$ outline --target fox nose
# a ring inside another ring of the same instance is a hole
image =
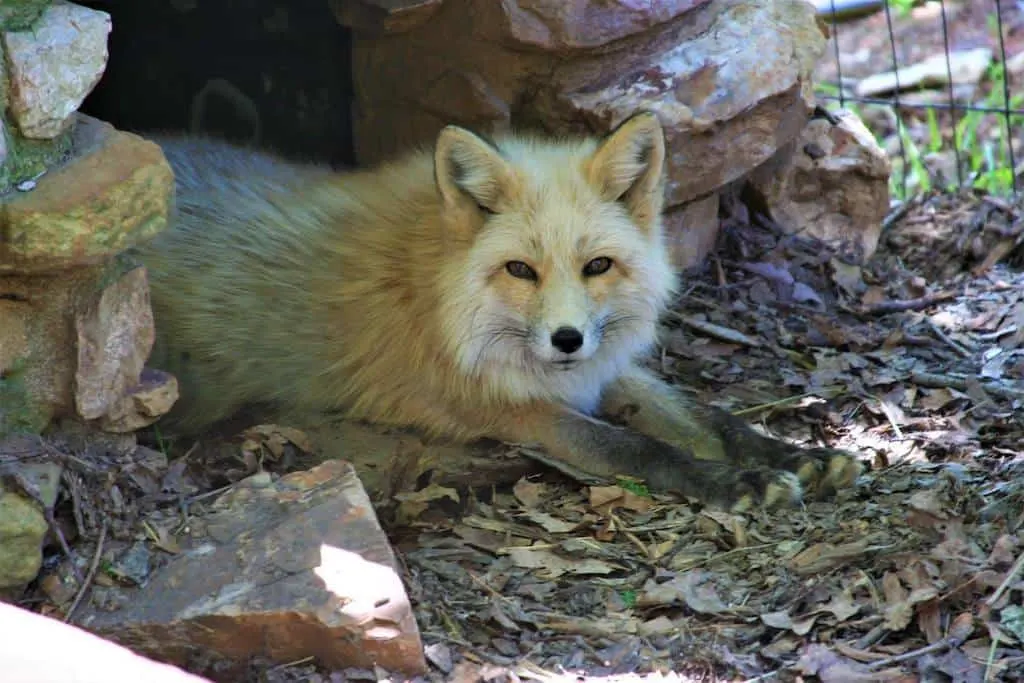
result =
[[[584,344],[584,338],[582,333],[578,330],[572,327],[560,327],[551,335],[551,342],[554,347],[560,351],[568,354],[576,351]]]

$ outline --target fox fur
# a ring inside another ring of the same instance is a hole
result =
[[[415,428],[426,434],[464,441],[485,437],[539,445],[555,468],[602,477],[631,474],[656,487],[735,507],[795,503],[807,486],[826,493],[853,481],[860,468],[849,455],[827,449],[804,450],[761,435],[724,411],[694,404],[640,363],[656,342],[657,323],[677,288],[662,230],[665,141],[656,115],[640,112],[603,137],[549,138],[515,133],[490,141],[456,125],[443,128],[433,145],[372,169],[343,172],[291,162],[210,139],[156,137],[176,174],[177,192],[171,227],[136,252],[148,270],[157,335],[153,362],[178,376],[182,397],[166,421],[177,432],[196,433],[250,403],[274,402],[293,412],[339,411],[351,419]]]

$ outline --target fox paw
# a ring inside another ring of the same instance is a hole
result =
[[[830,497],[840,490],[852,487],[857,479],[863,471],[863,465],[851,454],[842,450],[827,448],[796,449],[793,454],[795,461],[793,471],[806,492],[813,498],[819,500]]]
[[[768,469],[751,469],[739,472],[736,484],[735,497],[729,511],[735,513],[743,513],[758,508],[771,510],[796,506],[802,501],[803,487],[797,474],[788,471]]]

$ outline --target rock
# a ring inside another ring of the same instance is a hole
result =
[[[111,28],[110,14],[57,0],[26,30],[5,32],[2,37],[10,83],[10,109],[21,134],[28,138],[49,139],[61,133],[69,123],[71,117],[102,76],[107,62],[107,38]]]
[[[8,154],[8,147],[6,127],[1,117],[0,119],[0,169],[4,166],[7,160]]]
[[[361,33],[376,36],[406,32],[428,20],[441,6],[443,0],[329,0],[329,4],[338,22]]]
[[[982,80],[992,62],[994,54],[992,48],[980,47],[975,49],[950,51],[948,58],[945,53],[936,55],[915,64],[897,70],[872,75],[859,81],[855,90],[857,97],[877,97],[899,91],[930,87],[941,87],[950,84],[965,86],[975,86]]]
[[[585,121],[589,129],[603,134],[640,109],[656,111],[665,129],[667,146],[666,206],[673,206],[703,196],[739,178],[771,157],[777,149],[798,136],[814,106],[811,73],[826,44],[812,9],[804,0],[780,0],[770,3],[714,2],[693,13],[698,21],[684,23],[624,55],[607,55],[557,68],[545,87],[541,87],[531,103],[549,130],[572,129],[575,121]],[[754,50],[746,47],[755,31],[760,36]]]
[[[566,2],[562,0],[514,0],[499,3],[502,16],[504,39],[517,48],[530,48],[551,53],[563,53],[576,50],[597,48],[623,38],[640,34],[709,2],[709,0],[663,0],[659,2],[648,2],[636,0],[616,0],[612,2]]]
[[[411,675],[424,672],[425,664],[419,635],[392,551],[350,463],[332,459],[308,471],[289,474],[272,483],[266,475],[252,477],[219,498],[208,515],[192,519],[190,536],[179,540],[183,551],[153,573],[142,589],[94,587],[94,602],[105,607],[83,606],[80,626],[147,656],[204,673],[216,669],[221,680],[245,669],[249,658],[257,654],[282,663],[313,657],[327,668],[378,667]]]
[[[109,264],[76,269],[62,274],[29,276],[0,274],[0,373],[12,372],[13,380],[1,383],[0,411],[13,414],[20,412],[19,425],[36,432],[53,418],[65,416],[95,419],[111,413],[114,421],[125,411],[121,401],[137,389],[142,364],[152,344],[153,322],[148,303],[148,287],[142,269],[123,259]]]
[[[76,265],[98,262],[156,234],[166,226],[169,206],[173,192],[173,174],[159,146],[138,136],[116,130],[109,124],[78,114],[79,124],[75,128],[73,157],[64,164],[49,171],[31,192],[16,193],[0,199],[0,272],[38,273],[62,269]]]
[[[871,133],[853,113],[840,111],[832,112],[839,123],[834,126],[825,118],[816,118],[809,122],[796,142],[749,176],[749,187],[760,195],[772,218],[788,233],[800,233],[815,237],[836,248],[838,257],[849,264],[863,264],[874,254],[880,235],[881,223],[889,209],[889,178],[892,164]]]
[[[5,2],[0,8],[0,31],[22,31],[31,29],[52,0],[22,0],[18,2]]]
[[[605,133],[639,109],[655,110],[665,127],[668,150],[667,207],[677,206],[710,195],[754,169],[799,135],[814,106],[812,71],[826,44],[812,5],[802,0],[776,0],[767,4],[748,0],[678,0],[656,3],[621,0],[611,3],[557,2],[553,0],[447,0],[437,12],[398,39],[356,33],[353,42],[354,136],[359,163],[377,163],[413,146],[430,143],[444,124],[456,122],[489,135],[515,128],[543,129],[551,133]],[[465,32],[467,17],[472,17],[473,40],[451,40]]]
[[[59,463],[42,460],[44,453],[35,440],[25,437],[12,437],[0,441],[0,457],[4,456],[8,459],[6,477],[0,477],[0,590],[4,591],[21,588],[35,578],[41,566],[43,542],[49,528],[39,503],[52,508],[57,498],[62,467]],[[33,495],[28,495],[19,487],[11,484],[16,478],[32,489]]]
[[[77,361],[75,373],[75,401],[77,414],[87,420],[96,419],[107,414],[125,398],[128,391],[138,385],[144,364],[152,348],[155,333],[145,269],[140,267],[129,271],[113,284],[105,288],[97,300],[75,314]]]
[[[0,482],[0,590],[9,590],[23,586],[35,578],[41,566],[42,560],[42,542],[48,530],[48,525],[37,503],[10,489]]]
[[[20,136],[12,126],[0,125],[4,136],[4,144],[6,148],[6,163],[0,166],[0,195],[5,195],[16,187],[19,192],[25,191],[26,187],[35,187],[39,178],[67,157],[71,149],[73,133],[70,127],[55,138],[47,140],[34,140]]]
[[[102,417],[99,424],[104,431],[113,432],[131,432],[150,425],[163,415],[170,411],[179,396],[179,392],[177,379],[168,373],[149,368],[144,368],[135,386],[129,389],[119,402],[113,406]]]
[[[672,263],[679,271],[699,266],[714,247],[718,237],[720,224],[719,217],[720,196],[716,193],[709,196],[666,211],[663,217],[666,238],[671,254]]]

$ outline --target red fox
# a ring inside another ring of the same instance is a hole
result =
[[[761,435],[743,421],[718,408],[695,404],[640,364],[656,341],[657,322],[678,287],[662,234],[665,142],[657,116],[641,111],[604,137],[548,138],[512,133],[492,142],[456,125],[443,128],[434,145],[373,169],[344,172],[298,164],[212,140],[156,137],[177,175],[176,211],[169,228],[137,252],[148,271],[158,338],[153,363],[176,374],[182,388],[178,404],[165,421],[180,433],[194,433],[250,404],[272,401],[297,411],[340,411],[348,418],[421,430],[424,435],[467,441],[485,437],[540,446],[547,463],[570,473],[641,478],[654,490],[669,490],[736,510],[797,504],[808,489],[820,497],[852,484],[862,469],[851,454],[831,449],[804,449]]]

